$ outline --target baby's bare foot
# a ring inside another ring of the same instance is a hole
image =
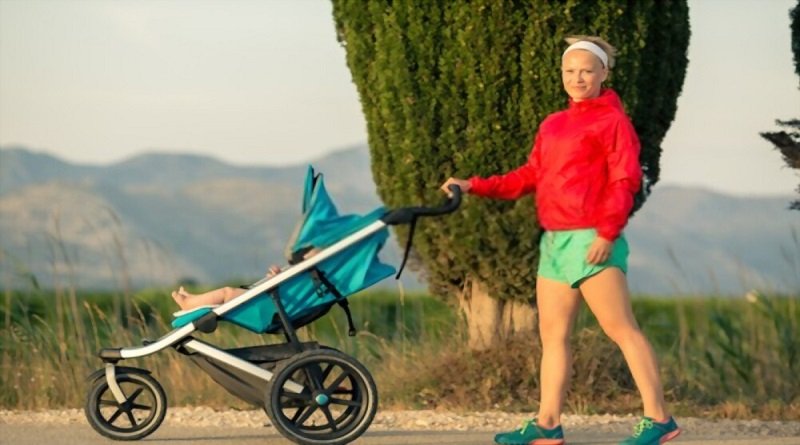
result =
[[[181,295],[182,295],[184,299],[191,298],[195,296],[195,295],[188,292],[181,286],[177,292]]]
[[[173,298],[180,308],[183,310],[187,309],[186,305],[187,307],[186,301],[187,299],[185,295],[181,294],[179,289],[179,291],[173,291],[171,294]]]

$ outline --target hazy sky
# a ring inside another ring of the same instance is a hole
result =
[[[109,163],[149,150],[208,154],[239,165],[288,164],[310,160],[335,149],[366,141],[365,124],[342,50],[336,39],[328,0],[256,1],[82,1],[0,0],[0,145],[21,144],[76,162]],[[663,143],[662,184],[698,185],[735,194],[792,194],[800,179],[757,132],[775,130],[774,120],[800,117],[800,78],[793,73],[788,11],[797,3],[793,0],[690,0],[692,36],[689,52],[690,63],[675,122]]]

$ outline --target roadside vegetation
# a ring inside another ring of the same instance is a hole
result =
[[[634,310],[641,325],[659,355],[668,400],[678,415],[800,420],[800,301],[794,296],[762,295],[752,292],[741,298],[706,297],[634,298]],[[365,363],[377,379],[383,409],[439,408],[460,411],[489,410],[534,411],[538,390],[539,343],[535,338],[515,338],[502,347],[474,353],[467,348],[465,325],[453,307],[425,294],[404,295],[395,291],[373,290],[351,298],[351,305],[359,334],[348,338],[344,314],[336,307],[325,317],[302,329],[302,338],[318,340],[355,356]],[[166,289],[152,289],[130,294],[31,289],[25,292],[6,290],[0,310],[0,409],[45,409],[83,406],[85,378],[102,364],[95,354],[102,347],[134,346],[169,332],[170,313],[176,309]],[[575,327],[573,385],[568,398],[568,411],[581,414],[639,412],[639,399],[620,352],[602,333],[589,311],[583,310]],[[165,388],[171,405],[201,405],[219,408],[249,408],[231,396],[185,358],[172,350],[124,363],[149,369]],[[224,323],[216,332],[200,336],[215,345],[235,347],[283,341],[281,335],[258,335]]]

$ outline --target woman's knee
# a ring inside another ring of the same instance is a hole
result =
[[[640,329],[636,324],[626,323],[620,323],[609,326],[602,326],[604,333],[615,343],[619,345],[624,344],[644,336],[643,335]]]
[[[569,344],[570,327],[568,322],[556,322],[540,320],[539,327],[540,338],[543,345]]]

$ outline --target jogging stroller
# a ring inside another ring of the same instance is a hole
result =
[[[303,215],[288,244],[286,253],[290,266],[273,277],[265,278],[251,285],[244,294],[217,307],[203,307],[181,313],[172,321],[173,330],[156,340],[137,347],[105,348],[98,353],[105,365],[90,376],[85,412],[90,425],[102,435],[117,440],[138,440],[154,432],[165,418],[167,402],[162,386],[144,369],[117,365],[122,360],[147,356],[171,347],[189,358],[230,393],[247,402],[263,408],[277,431],[288,439],[300,444],[333,445],[349,443],[365,432],[374,418],[378,400],[376,386],[368,370],[353,357],[315,342],[300,342],[297,329],[323,316],[336,304],[344,308],[351,336],[355,330],[346,297],[395,273],[395,268],[380,262],[376,255],[387,239],[389,225],[412,224],[401,268],[405,265],[416,219],[422,216],[441,215],[455,211],[461,202],[460,189],[451,186],[452,197],[439,208],[409,207],[389,211],[379,208],[364,216],[340,215],[325,190],[322,177],[309,168],[303,198]],[[232,323],[254,332],[283,334],[285,343],[222,350],[192,336],[195,332],[212,333],[220,321]],[[312,256],[306,255],[312,248],[317,253]]]

